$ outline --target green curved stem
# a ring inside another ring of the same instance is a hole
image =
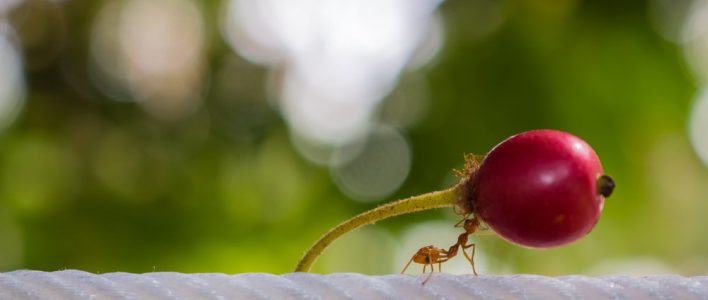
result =
[[[380,206],[360,214],[336,226],[321,237],[304,255],[296,267],[295,272],[308,272],[313,264],[324,250],[336,239],[345,234],[364,225],[371,224],[387,218],[403,214],[444,207],[451,207],[457,204],[458,198],[460,194],[461,183],[451,188],[445,190],[433,192],[404,199]]]

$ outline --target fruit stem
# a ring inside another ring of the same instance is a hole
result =
[[[428,193],[407,198],[383,205],[362,213],[336,226],[323,235],[304,255],[296,267],[295,272],[308,272],[313,264],[325,249],[334,241],[341,236],[364,225],[371,224],[384,219],[394,216],[426,210],[445,207],[452,207],[456,205],[463,185],[461,183],[445,190]]]

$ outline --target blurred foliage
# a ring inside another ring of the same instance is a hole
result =
[[[78,269],[94,272],[126,271],[237,272],[289,272],[314,239],[338,222],[378,204],[352,201],[335,186],[327,169],[310,164],[293,148],[286,125],[268,101],[266,70],[252,64],[232,52],[219,36],[216,20],[222,5],[214,3],[201,4],[207,37],[206,89],[203,102],[191,116],[180,120],[163,120],[151,117],[133,102],[112,101],[95,86],[87,65],[91,24],[101,2],[74,0],[56,3],[62,26],[47,26],[49,18],[31,7],[41,5],[41,0],[23,2],[10,16],[24,57],[27,86],[26,104],[15,123],[0,134],[0,271],[24,268],[43,270]],[[500,141],[517,132],[537,128],[553,128],[569,131],[587,140],[599,154],[606,170],[619,183],[614,196],[607,201],[602,219],[591,235],[570,246],[542,251],[519,248],[494,237],[478,237],[480,260],[485,260],[484,273],[524,272],[551,275],[578,273],[620,272],[612,264],[659,272],[703,275],[708,268],[708,222],[704,215],[708,208],[708,172],[693,152],[685,131],[696,86],[676,45],[662,38],[650,23],[646,1],[468,1],[450,0],[439,7],[445,30],[444,48],[432,64],[403,74],[399,86],[381,106],[385,122],[387,109],[396,109],[399,95],[428,93],[427,111],[406,133],[414,157],[407,180],[390,199],[436,190],[452,182],[451,170],[461,165],[463,152],[484,153]],[[406,262],[395,255],[403,236],[412,225],[434,220],[449,220],[449,232],[456,237],[456,215],[442,210],[382,221],[338,242],[315,267],[318,272],[395,273]],[[43,25],[43,38],[35,36]]]

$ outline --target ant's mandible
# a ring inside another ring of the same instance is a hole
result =
[[[470,263],[475,276],[478,275],[475,267],[474,258],[476,245],[473,243],[467,244],[469,235],[475,233],[480,226],[479,222],[475,217],[470,218],[466,216],[466,217],[456,224],[455,227],[462,227],[466,231],[459,235],[456,243],[451,246],[447,250],[435,247],[431,245],[420,248],[411,258],[404,268],[401,273],[404,273],[412,262],[423,264],[423,273],[425,273],[428,265],[431,267],[431,274],[421,283],[424,284],[430,279],[434,270],[434,264],[438,264],[438,271],[441,272],[441,264],[456,256],[459,250],[462,249],[462,253]],[[472,248],[471,255],[468,255],[464,249]]]

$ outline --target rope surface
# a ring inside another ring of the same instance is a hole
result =
[[[708,300],[708,276],[686,277],[671,275],[633,277],[627,276],[611,276],[597,277],[575,276],[549,277],[529,275],[495,276],[482,275],[477,277],[469,275],[434,274],[426,285],[420,285],[425,276],[397,275],[373,276],[351,273],[341,273],[325,275],[306,273],[292,273],[281,275],[254,273],[231,275],[213,273],[191,274],[164,272],[142,274],[118,273],[95,274],[74,270],[47,272],[23,270],[0,274],[0,299],[704,299]]]

